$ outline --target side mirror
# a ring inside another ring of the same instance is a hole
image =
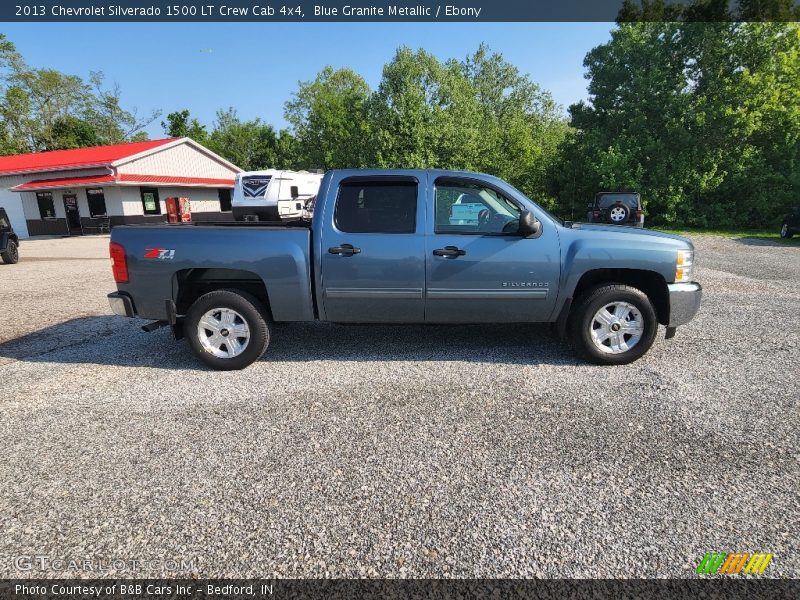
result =
[[[538,234],[541,229],[541,222],[536,219],[530,211],[525,210],[520,214],[518,231],[521,236],[528,238]]]

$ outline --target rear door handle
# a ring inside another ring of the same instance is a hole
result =
[[[355,254],[359,254],[362,250],[350,244],[343,244],[339,246],[330,247],[328,250],[329,253],[344,256],[351,256]]]
[[[438,249],[433,250],[433,256],[450,257],[456,257],[465,255],[466,251],[459,248],[455,246],[446,246],[446,247]]]

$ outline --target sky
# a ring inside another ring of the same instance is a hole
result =
[[[380,80],[383,65],[391,60],[397,47],[423,48],[443,60],[450,58],[462,59],[484,42],[553,95],[563,107],[587,97],[582,59],[590,49],[609,40],[613,23],[292,23],[288,24],[186,23],[138,23],[6,24],[2,31],[33,68],[51,68],[88,78],[89,71],[104,71],[108,82],[119,83],[124,106],[146,114],[158,108],[164,115],[146,129],[152,139],[165,135],[160,123],[167,113],[185,108],[209,127],[218,108],[235,107],[242,119],[259,118],[279,128],[286,125],[282,109],[299,82],[311,80],[324,66],[348,67],[362,75],[374,90]]]

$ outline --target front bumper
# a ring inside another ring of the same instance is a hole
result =
[[[666,327],[677,327],[685,324],[692,320],[699,310],[702,294],[702,287],[699,283],[693,282],[688,283],[675,283],[667,285],[669,294],[669,322]]]
[[[113,313],[120,316],[132,317],[136,316],[132,300],[126,293],[115,292],[108,295],[108,300]]]

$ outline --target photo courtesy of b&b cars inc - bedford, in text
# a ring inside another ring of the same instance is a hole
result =
[[[324,2],[39,0],[0,7],[0,599],[270,599],[797,598],[800,573],[800,428],[800,2],[796,0],[452,0],[448,3]]]

